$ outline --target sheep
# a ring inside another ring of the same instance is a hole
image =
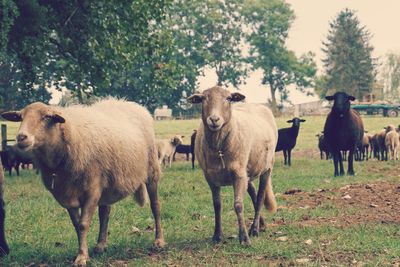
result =
[[[388,157],[387,152],[387,148],[385,142],[386,137],[386,133],[387,133],[385,128],[378,132],[377,135],[377,146],[379,150],[378,151],[379,157],[381,161],[387,161]]]
[[[329,156],[329,153],[328,146],[324,137],[324,135],[323,133],[319,133],[315,136],[318,137],[318,147],[320,151],[320,158],[323,159],[323,153],[325,153],[326,160],[328,160]]]
[[[333,155],[334,163],[334,176],[344,175],[342,156],[339,151],[349,151],[348,160],[348,175],[354,175],[353,160],[353,155],[357,145],[361,144],[364,131],[364,127],[360,116],[357,112],[350,108],[350,101],[354,101],[355,98],[343,92],[338,92],[331,96],[327,96],[326,99],[330,101],[335,100],[331,111],[327,117],[324,128],[324,134],[330,151]],[[338,163],[340,168],[340,173],[338,169]]]
[[[197,130],[194,130],[192,135],[191,136],[191,141],[190,146],[191,146],[192,162],[192,169],[196,168],[195,167],[194,163],[195,161],[195,152],[194,154],[195,148],[195,141],[197,133]]]
[[[12,173],[12,167],[14,167],[18,177],[19,175],[19,168],[21,164],[32,164],[34,167],[33,156],[34,158],[32,151],[24,151],[18,148],[16,144],[12,146],[7,146],[6,151],[7,149],[8,155],[8,159],[9,173],[10,177]]]
[[[5,236],[5,215],[4,200],[3,196],[4,178],[4,174],[2,170],[0,173],[0,257],[9,254],[9,249]],[[3,167],[0,161],[0,169],[4,168]]]
[[[99,207],[99,220],[100,224],[97,244],[94,251],[98,253],[104,252],[107,246],[108,224],[111,205],[129,195],[134,195],[135,199],[140,205],[144,205],[148,195],[155,222],[155,246],[161,247],[165,244],[160,219],[160,209],[157,193],[157,186],[161,173],[157,158],[154,129],[152,117],[146,109],[135,103],[109,98],[98,102],[89,107],[79,106],[72,106],[64,108],[58,108],[38,102],[29,105],[19,111],[3,112],[2,117],[11,121],[21,121],[16,139],[19,148],[25,151],[32,151],[40,172],[44,185],[62,207],[66,208],[77,233],[79,244],[79,251],[73,265],[85,266],[89,258],[87,242],[87,236],[90,223],[97,206]]]
[[[156,144],[159,162],[160,165],[163,164],[165,168],[166,162],[167,160],[169,164],[169,167],[171,167],[173,158],[173,155],[176,149],[176,147],[182,143],[182,138],[185,136],[180,136],[176,135],[171,139],[160,139],[156,140]]]
[[[276,202],[272,187],[271,175],[275,159],[275,149],[278,137],[277,128],[272,112],[267,107],[260,105],[238,104],[232,107],[231,103],[243,100],[246,97],[239,93],[232,93],[220,87],[215,86],[199,94],[193,94],[187,99],[192,103],[202,103],[202,121],[197,131],[195,146],[195,155],[211,190],[215,214],[215,228],[212,240],[219,243],[222,239],[221,213],[220,186],[234,185],[234,207],[238,221],[240,243],[244,245],[251,245],[249,235],[258,236],[260,225],[264,224],[261,216],[262,202],[272,212],[276,211]],[[255,210],[254,219],[248,235],[245,225],[243,200],[246,189],[251,197]],[[260,184],[257,195],[252,181],[260,176]]]
[[[295,147],[297,138],[299,131],[301,122],[305,122],[305,120],[296,117],[291,120],[288,120],[287,123],[292,123],[292,127],[288,128],[283,128],[278,130],[278,139],[277,146],[275,152],[282,151],[283,151],[284,159],[284,165],[288,165],[291,166],[291,152],[294,147]]]
[[[179,144],[176,148],[174,153],[173,156],[173,161],[177,160],[175,158],[175,157],[177,153],[184,154],[186,154],[186,160],[189,161],[189,154],[191,154],[191,146],[189,145]]]
[[[356,160],[360,161],[367,160],[368,162],[368,156],[369,142],[369,138],[366,131],[365,131],[363,135],[362,141],[357,147],[357,153],[355,154],[356,158]]]
[[[376,159],[380,160],[380,152],[379,137],[380,132],[373,134],[372,137],[370,139],[370,145],[373,151],[374,158],[378,158]]]
[[[399,135],[396,130],[395,126],[391,125],[390,125],[386,127],[385,126],[386,134],[385,139],[385,143],[387,154],[390,150],[391,159],[394,160],[398,160],[399,137]]]

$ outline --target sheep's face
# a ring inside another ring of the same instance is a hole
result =
[[[187,99],[193,103],[202,103],[202,118],[204,125],[208,127],[211,131],[215,132],[220,130],[226,123],[230,121],[232,111],[231,110],[231,102],[236,102],[241,101],[246,97],[239,93],[231,93],[227,90],[223,89],[219,87],[214,87],[204,91],[202,94],[194,94]]]
[[[302,122],[306,122],[304,121],[306,120],[302,119],[296,117],[291,120],[288,120],[287,123],[292,123],[293,127],[300,127],[300,123]]]
[[[348,93],[342,92],[338,92],[331,96],[326,96],[326,100],[330,100],[328,101],[334,100],[334,104],[332,108],[332,111],[338,113],[342,118],[344,115],[344,113],[348,112],[350,109],[350,101],[354,101],[355,99],[355,97],[347,94]]]
[[[38,102],[29,105],[20,111],[11,111],[0,114],[4,119],[12,121],[21,122],[21,124],[16,137],[18,147],[24,150],[33,150],[38,148],[50,140],[54,139],[56,134],[54,130],[60,123],[64,123],[65,119],[49,106]]]
[[[185,137],[183,136],[175,136],[171,139],[171,143],[175,146],[177,146],[183,143],[182,137],[183,138]]]

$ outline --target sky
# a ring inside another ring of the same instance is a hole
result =
[[[329,23],[334,20],[340,11],[346,8],[356,11],[356,15],[361,23],[372,35],[371,44],[374,48],[373,57],[382,57],[388,52],[400,52],[400,36],[398,28],[400,24],[400,0],[295,0],[287,0],[294,11],[296,18],[290,30],[287,42],[287,47],[299,56],[309,51],[311,51],[316,54],[316,61],[320,72],[322,71],[321,60],[324,56],[321,50],[322,44],[326,39],[329,28]],[[261,72],[256,72],[249,77],[246,85],[240,87],[240,92],[246,95],[247,101],[251,103],[261,102],[265,102],[270,96],[268,87],[260,85],[262,74]],[[290,96],[290,101],[295,104],[318,100],[316,96],[312,97],[308,97],[294,89],[291,89]],[[206,71],[206,77],[201,77],[200,82],[200,91],[213,86],[216,82],[216,76],[210,71]]]

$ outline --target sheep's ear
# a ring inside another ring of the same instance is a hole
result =
[[[288,120],[287,123],[293,123],[293,120]]]
[[[65,118],[58,114],[53,114],[51,117],[54,122],[57,123],[65,123]]]
[[[305,122],[307,120],[301,119],[300,118],[300,122]]]
[[[237,102],[241,101],[245,99],[245,96],[244,95],[237,92],[233,93],[232,93],[228,99],[229,101],[233,102]]]
[[[334,100],[334,96],[326,96],[325,99],[329,101]]]
[[[7,111],[9,112],[5,112],[0,115],[5,119],[9,121],[19,122],[23,120],[22,119],[21,112],[19,111]]]
[[[203,101],[204,97],[204,95],[202,94],[194,94],[190,96],[186,99],[190,102],[194,104],[199,103],[201,103]]]
[[[350,95],[349,94],[348,98],[350,101],[354,101],[355,99],[355,97]]]

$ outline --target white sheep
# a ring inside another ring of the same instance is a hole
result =
[[[98,205],[99,207],[100,230],[95,251],[100,253],[105,250],[107,241],[107,229],[111,204],[133,194],[140,205],[144,204],[148,192],[155,221],[156,237],[155,246],[164,246],[164,240],[160,220],[160,211],[157,193],[157,186],[160,175],[160,169],[157,159],[153,121],[148,111],[144,108],[135,103],[110,98],[99,102],[89,107],[79,106],[73,106],[65,108],[58,108],[39,103],[30,104],[20,111],[7,112],[2,114],[5,119],[13,121],[22,121],[17,136],[17,143],[20,148],[27,151],[32,150],[41,173],[44,185],[53,195],[60,205],[67,209],[78,236],[79,246],[79,252],[74,265],[85,266],[88,259],[87,235],[92,217]]]
[[[161,166],[161,164],[166,165],[166,161],[168,161],[169,165],[170,168],[171,166],[174,152],[175,152],[177,146],[183,143],[182,138],[185,136],[180,136],[176,135],[171,139],[162,139],[156,140],[156,144],[159,162]]]
[[[278,137],[277,127],[273,115],[269,109],[262,105],[237,104],[233,107],[231,103],[243,100],[246,97],[238,93],[232,93],[219,87],[213,87],[200,94],[194,94],[187,99],[193,103],[202,103],[202,122],[198,128],[195,146],[195,154],[201,167],[212,192],[215,214],[215,230],[212,240],[218,242],[222,240],[220,186],[233,185],[234,191],[234,206],[237,216],[239,227],[239,239],[241,244],[250,245],[250,240],[246,229],[243,208],[243,200],[247,189],[251,197],[255,208],[254,220],[250,230],[250,235],[257,236],[259,232],[259,228],[262,223],[261,210],[263,202],[271,212],[276,211],[276,202],[272,187],[271,175],[275,159],[275,149]],[[252,181],[260,176],[260,184],[257,195]]]

